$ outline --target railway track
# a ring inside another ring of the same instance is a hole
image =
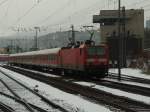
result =
[[[3,84],[7,89],[8,90],[9,90],[11,94],[9,96],[7,91],[7,94],[4,94],[4,92],[1,92],[0,94],[4,96],[4,95],[16,101],[16,100],[23,105],[26,109],[26,111],[33,112],[47,112],[51,111],[64,112],[69,112],[69,111],[58,105],[52,102],[38,93],[33,90],[29,88],[24,84],[21,83],[15,79],[11,77],[7,74],[2,71],[0,71],[0,80],[1,84]],[[36,99],[36,101],[34,100],[32,99]]]
[[[10,69],[14,71],[29,77],[40,81],[55,87],[67,92],[74,94],[79,94],[90,100],[97,102],[97,103],[109,105],[128,112],[149,112],[150,110],[150,105],[140,102],[132,100],[128,98],[111,94],[112,93],[109,93],[99,90],[85,86],[84,86],[77,84],[73,83],[69,81],[62,80],[62,79],[57,77],[53,77],[43,76],[43,75],[38,73],[34,73],[30,71],[25,70],[11,67],[7,67]]]
[[[121,90],[132,93],[146,96],[150,97],[150,88],[146,87],[143,87],[135,85],[127,84],[118,82],[112,81],[105,79],[96,79],[89,77],[82,77],[82,78],[77,76],[76,78],[76,76],[72,77],[73,76],[69,77],[71,76],[63,76],[62,79],[65,80],[69,80],[71,82],[78,81],[76,80],[81,81],[85,81],[91,83],[93,83],[97,85],[100,85],[112,88]],[[142,82],[144,83],[144,81],[147,85],[146,81],[147,82],[149,81],[150,83],[150,80],[145,79],[141,78],[134,77],[125,75],[122,76],[126,78],[125,79],[129,78],[128,79],[129,80],[126,80],[127,81],[132,81],[130,80],[129,79],[130,79],[134,78],[135,82],[137,79],[142,80],[139,82],[143,83]],[[43,72],[45,72],[44,70]],[[124,78],[123,79],[124,81]]]
[[[146,96],[150,97],[150,88],[140,86],[127,84],[117,82],[106,80],[108,79],[103,79],[105,80],[97,81],[90,81],[88,82],[92,82],[97,85],[100,85],[112,88],[117,89],[128,92],[132,93]]]
[[[16,97],[6,94],[2,92],[0,92],[0,95],[4,102],[4,99],[9,101],[10,104],[10,100],[13,104],[14,106],[16,102],[16,104],[17,108],[13,109],[13,108],[3,103],[1,104],[3,104],[7,107],[10,108],[8,109],[14,112],[26,112],[31,111],[27,108],[26,107],[24,104],[26,103],[24,101]],[[29,107],[30,106],[32,108],[31,112],[33,110],[35,112],[49,112],[45,110],[41,108],[40,108],[37,106],[30,103],[27,103]]]
[[[5,103],[0,102],[0,111],[5,112],[15,112],[12,108],[7,105],[3,104]]]
[[[100,79],[88,78],[84,77],[84,79],[83,79],[79,77],[73,77],[74,79],[73,81],[72,77],[66,76],[68,77],[63,77],[64,80],[68,80],[72,82],[84,82],[82,81],[86,82],[94,84],[92,85],[102,86],[111,87],[109,88],[117,89],[131,93],[137,94],[145,96],[150,97],[150,87],[145,87],[136,85],[123,83],[114,81],[112,81],[106,78],[107,79]]]
[[[132,76],[130,76],[122,74],[121,76],[121,80],[125,81],[129,81],[141,83],[146,84],[150,84],[150,79],[140,78]],[[109,75],[108,78],[114,79],[118,79],[118,74],[116,73],[110,73],[109,71]]]

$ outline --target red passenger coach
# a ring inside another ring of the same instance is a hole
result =
[[[8,61],[9,55],[7,54],[0,54],[0,63],[7,63]]]
[[[107,75],[108,69],[109,56],[108,53],[108,47],[105,45],[96,45],[98,46],[92,45],[88,45],[84,44],[77,47],[65,48],[59,48],[49,49],[37,51],[22,53],[14,54],[10,55],[9,59],[9,63],[12,65],[16,65],[20,66],[36,68],[37,69],[44,69],[42,68],[50,69],[54,71],[60,72],[64,71],[66,75],[67,74],[69,73],[74,74],[74,73],[79,74],[87,74],[91,76],[104,77]]]
[[[41,68],[41,67],[45,68],[43,67],[48,68],[57,68],[58,66],[58,52],[59,52],[61,48],[56,48],[52,49],[49,49],[37,51],[28,52],[15,54],[11,54],[9,59],[9,63],[13,65],[26,66]]]

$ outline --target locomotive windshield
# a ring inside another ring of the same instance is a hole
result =
[[[88,50],[88,55],[104,55],[105,53],[105,48],[103,47],[89,47]]]

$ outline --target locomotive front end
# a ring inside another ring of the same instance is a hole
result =
[[[91,46],[87,47],[86,51],[85,66],[86,64],[85,68],[86,70],[89,74],[96,75],[98,77],[104,77],[106,76],[108,72],[109,58],[108,51],[108,47],[106,45],[103,45],[99,46]]]

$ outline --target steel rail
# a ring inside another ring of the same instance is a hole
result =
[[[63,112],[69,112],[69,111],[54,103],[50,101],[50,100],[39,94],[30,88],[23,84],[17,80],[13,78],[1,70],[0,71],[0,72],[4,74],[6,76],[13,80],[17,83],[25,88],[34,94],[41,98],[41,100],[42,100],[48,104],[49,105],[57,109],[58,109]]]
[[[5,112],[15,112],[14,109],[13,109],[7,105],[1,102],[0,103],[0,109]]]
[[[2,95],[15,101],[23,105],[24,105],[23,101],[16,97],[14,97],[10,95],[6,94],[2,92],[0,92],[0,95]],[[30,103],[27,104],[29,105],[40,112],[49,112],[45,110],[40,108],[40,107],[37,106]]]
[[[127,84],[111,81],[110,81],[106,79],[102,80],[100,81],[102,82],[95,81],[97,82],[93,81],[94,82],[98,85],[100,85],[112,88],[122,90],[124,91],[133,93],[142,95],[150,97],[150,88],[138,86],[136,85]]]
[[[122,75],[121,80],[128,81],[136,82],[146,84],[150,84],[150,79],[141,78],[132,76],[130,76],[122,74],[121,77]],[[117,79],[118,75],[117,77],[118,74],[117,73],[113,73],[109,72],[108,78],[109,78]]]
[[[61,77],[63,80],[68,79],[66,80],[71,79],[71,81],[72,83],[74,79],[75,82],[76,80],[89,82],[96,83],[96,84],[105,86],[113,88],[122,90],[128,92],[130,92],[142,95],[149,96],[150,98],[150,88],[146,87],[143,87],[135,85],[126,84],[112,81],[110,81],[106,79],[97,79],[89,77],[84,77],[83,79],[80,77],[74,77],[76,76],[72,77],[68,76],[65,76]],[[129,77],[131,76],[126,76]],[[132,79],[132,76],[131,77]],[[149,81],[150,83],[150,80]]]
[[[106,104],[129,112],[149,112],[150,110],[150,105],[146,104],[142,102],[136,101],[125,97],[119,96],[106,92],[85,86],[82,86],[82,85],[69,82],[66,81],[59,78],[53,77],[43,76],[43,75],[38,73],[34,73],[30,71],[20,69],[16,68],[9,67],[9,69],[21,74],[29,77],[44,83],[48,84],[52,86],[60,89],[67,92],[74,94],[79,94],[93,101],[93,100],[97,102],[98,103],[102,104]]]
[[[15,92],[1,79],[0,80],[7,88],[14,96],[21,100],[22,100],[22,102],[27,109],[31,112],[35,112],[29,104],[23,99]]]

